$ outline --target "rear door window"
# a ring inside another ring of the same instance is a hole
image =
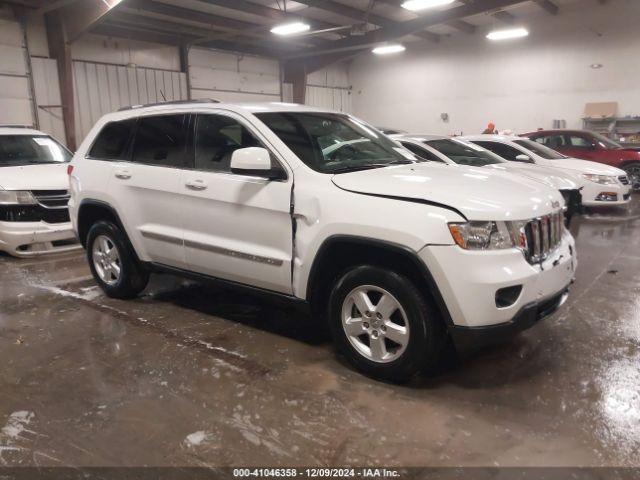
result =
[[[111,122],[104,126],[94,142],[89,152],[89,157],[96,159],[107,160],[124,159],[126,155],[126,151],[135,125],[136,119],[129,119],[123,121]]]
[[[136,163],[166,167],[181,168],[185,167],[188,127],[188,114],[176,114],[174,115],[163,115],[144,117],[139,118],[133,145],[132,161]]]
[[[521,151],[509,145],[497,142],[485,141],[474,141],[474,143],[481,146],[503,158],[510,161],[518,161],[516,157],[524,154]]]

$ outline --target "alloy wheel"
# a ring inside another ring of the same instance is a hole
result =
[[[118,281],[120,277],[122,268],[121,261],[118,249],[112,240],[108,237],[104,235],[99,235],[95,240],[93,244],[92,253],[93,262],[95,270],[98,275],[103,282],[108,285],[115,285]]]
[[[408,346],[410,335],[408,318],[404,309],[398,300],[390,292],[375,286],[365,285],[356,288],[349,293],[343,302],[341,317],[343,329],[351,345],[363,356],[369,360],[378,363],[389,363],[400,357]]]

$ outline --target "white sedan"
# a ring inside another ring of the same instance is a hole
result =
[[[489,150],[507,160],[515,162],[525,163],[548,167],[574,175],[583,182],[582,195],[583,205],[591,207],[596,206],[609,205],[618,206],[630,203],[632,188],[626,172],[620,169],[594,162],[567,157],[545,146],[525,138],[515,136],[495,135],[474,135],[460,138],[474,143]]]
[[[569,221],[574,214],[580,212],[582,206],[580,189],[584,183],[579,180],[575,175],[565,173],[559,170],[526,163],[509,162],[488,150],[471,142],[454,138],[437,135],[414,135],[405,134],[390,136],[416,155],[426,160],[439,162],[451,165],[458,165],[478,167],[483,167],[518,175],[542,182],[560,191],[564,198],[568,209],[566,217]]]

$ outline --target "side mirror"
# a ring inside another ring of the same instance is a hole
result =
[[[520,162],[533,163],[531,158],[527,155],[523,154],[521,154],[515,157],[516,162],[517,161]]]
[[[280,169],[273,169],[270,154],[267,149],[259,147],[248,147],[235,150],[232,155],[230,164],[231,172],[236,174],[261,177],[267,178],[273,180],[286,178],[285,172]]]

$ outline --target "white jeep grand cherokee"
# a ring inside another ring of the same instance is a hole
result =
[[[536,181],[472,167],[456,169],[419,160],[369,125],[351,116],[288,104],[233,105],[203,101],[132,108],[104,116],[91,131],[72,160],[70,210],[79,239],[86,248],[93,276],[110,297],[131,298],[146,288],[149,272],[168,272],[237,287],[308,306],[319,321],[328,321],[338,348],[360,371],[389,380],[403,380],[436,363],[449,334],[455,341],[492,339],[528,328],[563,304],[577,264],[574,240],[562,224],[563,199],[558,191]]]

